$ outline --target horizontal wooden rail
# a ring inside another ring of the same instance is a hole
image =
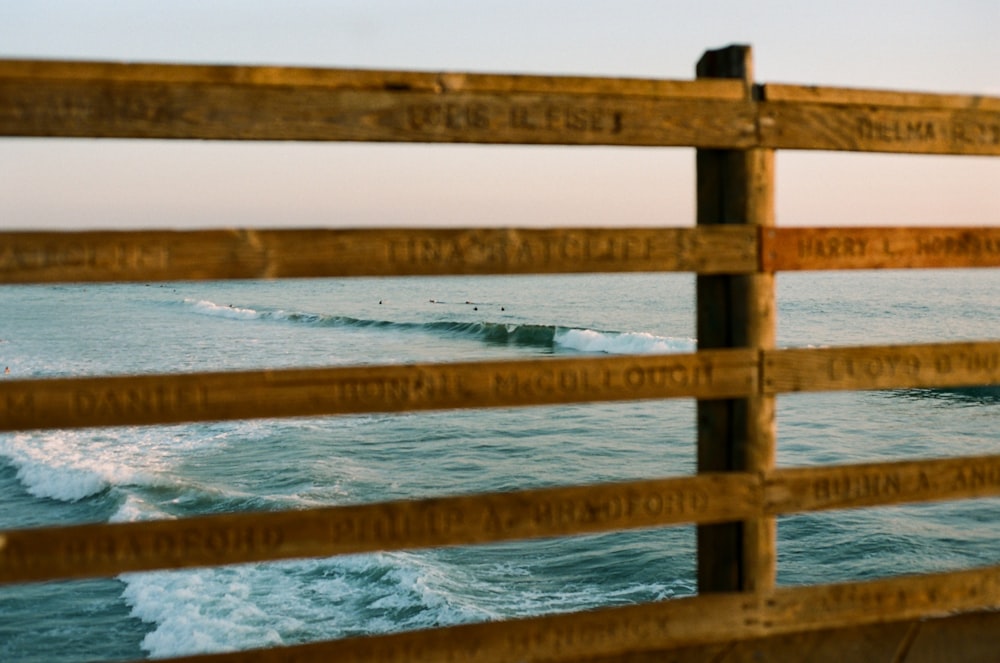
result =
[[[494,361],[456,363],[365,366],[202,373],[19,380],[0,380],[0,430],[170,423],[219,420],[486,407],[501,407],[681,397],[725,398],[756,391],[757,363],[754,351],[737,349],[685,354]]]
[[[704,147],[752,144],[756,136],[752,105],[741,100],[743,85],[732,81],[666,81],[421,73],[415,72],[330,70],[72,62],[0,61],[0,135],[37,136],[266,140],[304,140],[624,145],[699,145]]]
[[[780,661],[784,663],[833,663],[846,660],[853,660],[886,663],[923,663],[953,661],[968,663],[994,663],[1000,643],[1000,612],[979,611],[944,617],[909,619],[871,624],[843,626],[779,634],[680,647],[675,647],[586,659],[584,663],[698,663],[704,661],[735,662]]]
[[[749,101],[742,80],[681,81],[550,76],[528,76],[264,67],[0,60],[0,135],[27,136],[297,140],[683,146],[737,149],[754,147],[950,154],[1000,155],[1000,99],[970,95],[946,95],[770,84],[759,86],[761,101]]]
[[[768,393],[811,391],[895,389],[1000,385],[1000,341],[798,349],[783,349],[764,353],[762,388]]]
[[[768,228],[762,231],[760,247],[761,263],[763,271],[879,269],[1000,267],[1000,227],[828,227],[824,228]]]
[[[177,568],[468,544],[475,544],[697,522],[719,522],[749,516],[760,502],[760,480],[752,475],[703,475],[622,483],[428,499],[268,513],[236,513],[158,521],[45,528],[0,532],[0,583],[97,576],[165,568]]]
[[[158,424],[218,420],[560,404],[684,397],[714,399],[783,392],[978,386],[1000,384],[1000,341],[772,350],[761,353],[748,349],[705,350],[697,353],[635,356],[555,358],[455,363],[361,366],[197,373],[6,380],[0,382],[0,430]]]
[[[750,229],[732,226],[711,228],[617,228],[501,229],[253,230],[57,232],[0,232],[0,283],[28,283],[317,277],[559,273],[592,272],[697,271],[703,273],[747,273],[757,269],[757,239]]]
[[[252,229],[172,231],[0,232],[0,283],[108,282],[313,277],[576,273],[591,272],[693,272],[708,274],[841,269],[999,267],[1000,263],[1000,227],[875,227],[769,228],[762,230],[759,243],[753,228],[720,225],[690,228],[424,229],[333,230],[323,229]]]
[[[942,154],[1000,155],[1000,98],[974,95],[943,95],[872,90],[767,84],[762,87],[759,121],[761,143],[767,147],[787,149],[834,150]]]
[[[415,663],[437,661],[466,661],[470,663],[504,663],[508,661],[544,661],[553,663],[733,641],[834,628],[947,616],[953,613],[1000,608],[1000,567],[871,581],[776,589],[755,594],[719,593],[633,606],[600,609],[592,611],[450,627],[372,637],[360,637],[264,650],[176,658],[177,663],[230,663],[249,661],[256,663],[342,661],[346,663]]]
[[[704,524],[811,511],[983,497],[1000,495],[1000,455],[785,469],[764,476],[748,473],[702,473],[695,476],[557,488],[264,513],[236,513],[147,522],[84,525],[0,531],[0,583],[116,575],[120,573],[419,548],[486,543],[694,523]]]

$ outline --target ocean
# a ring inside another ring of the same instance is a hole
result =
[[[692,474],[695,466],[695,403],[680,399],[623,403],[46,431],[0,434],[0,530],[69,523],[133,521],[235,511],[260,511]],[[688,352],[694,350],[694,277],[684,274],[346,279],[0,287],[0,364],[11,369],[2,379],[53,376],[616,354]],[[393,552],[0,587],[0,660],[8,663],[134,660],[243,649],[660,600],[695,592],[694,529],[681,527],[441,550]],[[793,347],[992,339],[1000,336],[1000,269],[779,274],[778,346]],[[778,400],[778,465],[791,466],[996,453],[1000,444],[1000,387],[782,395]],[[779,520],[778,583],[785,585],[862,579],[1000,563],[1000,500],[979,500],[797,515]]]

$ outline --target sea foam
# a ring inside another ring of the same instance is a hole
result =
[[[653,354],[687,352],[693,351],[695,346],[694,339],[658,336],[643,332],[626,332],[622,333],[604,332],[586,329],[558,329],[555,335],[555,344],[566,349],[587,352],[613,354]]]

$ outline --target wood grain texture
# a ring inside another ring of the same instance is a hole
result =
[[[766,271],[932,268],[1000,267],[1000,227],[840,227],[818,228],[770,228],[761,233],[761,267]]]
[[[110,63],[0,62],[0,135],[31,136],[259,140],[358,141],[614,145],[745,145],[755,140],[756,128],[750,107],[734,96],[735,86],[694,82],[451,74],[167,65],[118,65]]]
[[[1000,566],[966,571],[854,583],[778,589],[755,595],[719,593],[648,604],[481,624],[472,624],[383,636],[358,638],[244,652],[177,658],[178,663],[295,662],[302,663],[334,660],[349,662],[467,661],[473,663],[499,663],[507,661],[576,661],[599,660],[648,661],[644,653],[729,642],[729,650],[750,639],[771,638],[846,628],[852,629],[924,619],[956,619],[951,624],[962,624],[961,632],[995,641],[986,629],[997,624],[995,616],[978,615],[961,622],[954,614],[1000,609]],[[982,642],[970,645],[969,651],[983,653]],[[926,641],[930,646],[935,636],[931,633]],[[896,629],[896,637],[908,637]]]
[[[238,419],[538,405],[680,397],[725,397],[757,391],[757,362],[752,353],[741,349],[689,354],[367,366],[198,373],[0,381],[0,430],[149,424]]]
[[[756,232],[774,224],[774,152],[760,149],[732,150],[697,150],[697,227],[737,226]],[[759,351],[774,347],[775,333],[774,276],[768,272],[739,275],[698,275],[696,281],[697,305],[696,320],[699,349],[741,347]],[[770,394],[760,393],[733,400],[699,400],[697,407],[698,435],[698,470],[768,472],[774,464],[774,399]],[[698,563],[699,591],[755,590],[773,586],[776,565],[774,520],[764,517],[736,523],[698,527]],[[735,46],[705,53],[696,68],[700,79],[718,78],[742,81],[747,102],[755,105],[752,56],[749,47]]]
[[[967,110],[1000,111],[1000,97],[977,95],[949,94],[936,94],[923,92],[887,90],[810,85],[796,85],[767,83],[761,86],[761,98],[766,101],[783,102],[816,103],[836,105],[852,105],[888,107]]]
[[[995,110],[881,106],[820,104],[781,102],[762,102],[759,107],[760,144],[766,147],[783,149],[829,150],[921,154],[1000,155],[1000,108]]]
[[[803,349],[784,349],[765,352],[761,383],[764,390],[771,393],[807,391],[931,388],[1000,385],[1000,342],[996,341]]]
[[[952,154],[1000,155],[1000,98],[772,84],[753,86],[750,72],[746,77],[680,81],[581,77],[269,67],[0,60],[0,135],[25,136],[175,138],[230,140],[306,140],[687,146],[724,149],[773,148]],[[759,90],[760,103],[747,102],[751,90]]]
[[[578,663],[701,663],[708,660],[714,663],[760,663],[765,660],[786,663],[842,663],[846,661],[861,661],[867,663],[948,663],[955,660],[964,663],[995,663],[1000,644],[1000,613],[984,612],[937,618],[801,632],[698,646],[629,653],[597,659],[589,658]]]
[[[818,510],[853,508],[946,500],[977,498],[1000,495],[1000,455],[981,456],[796,468],[782,468],[771,473],[765,480],[763,511],[777,515]]]
[[[0,531],[0,583],[106,576],[129,572],[457,545],[470,545],[532,538],[574,535],[638,528],[770,519],[779,515],[810,511],[892,505],[951,499],[983,498],[1000,495],[1000,455],[774,470],[765,476],[745,472],[703,473],[693,476],[464,496],[446,496],[416,500],[279,512],[222,514],[171,520]]]
[[[203,566],[495,542],[701,522],[716,522],[745,517],[761,503],[761,481],[752,475],[703,475],[684,477],[478,495],[449,497],[280,512],[223,514],[171,520],[12,530],[0,533],[0,583],[118,575],[124,572]]]
[[[768,393],[804,391],[954,387],[1000,384],[1000,342],[987,342],[770,350],[764,351],[762,383],[758,386],[758,353],[750,349],[701,350],[697,353],[672,355],[318,368],[0,381],[0,430],[170,423],[248,418],[304,416],[487,407],[504,407],[685,397],[719,399],[749,396],[761,389]],[[728,471],[704,467],[704,471]]]
[[[300,67],[146,63],[124,63],[120,62],[0,59],[0,80],[24,80],[40,82],[67,81],[122,83],[139,83],[143,82],[200,85],[237,85],[251,87],[316,87],[334,90],[372,90],[440,92],[457,91],[480,92],[529,92],[592,95],[602,94],[728,100],[744,99],[743,86],[737,82],[720,80],[697,81],[608,77],[488,74],[447,71],[440,72]]]
[[[306,277],[443,275],[669,271],[748,272],[756,270],[757,239],[749,229],[734,227],[702,228],[412,229],[395,228],[340,230],[314,229],[246,229],[183,231],[9,232],[0,232],[0,283],[106,282]]]

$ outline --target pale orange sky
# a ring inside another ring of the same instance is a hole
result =
[[[772,2],[525,2],[266,2],[262,0],[89,2],[0,0],[0,57],[279,64],[400,69],[561,73],[690,79],[702,51],[732,43],[753,44],[757,81],[1000,95],[1000,3],[990,0],[925,2],[908,5],[847,0],[837,3]],[[0,139],[0,225],[6,229],[127,227],[445,225],[452,226],[691,225],[694,214],[694,150],[683,148],[614,148],[171,142],[98,140]],[[778,152],[777,223],[785,225],[1000,225],[1000,158]]]

